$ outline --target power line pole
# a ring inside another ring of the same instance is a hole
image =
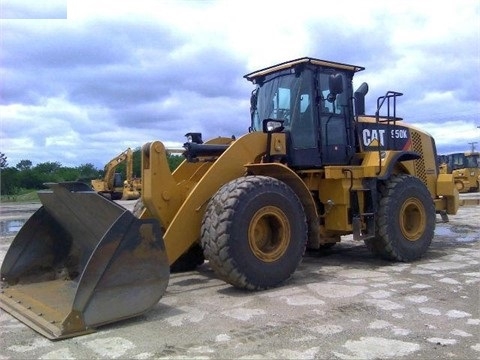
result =
[[[475,152],[475,144],[479,143],[477,142],[471,142],[467,144],[471,145],[471,151],[472,153]]]

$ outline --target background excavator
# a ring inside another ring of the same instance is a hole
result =
[[[133,151],[129,147],[127,149],[115,157],[106,164],[104,168],[104,175],[102,179],[95,179],[90,181],[93,189],[102,195],[114,200],[134,200],[140,198],[141,188],[141,179],[137,178],[133,176]],[[126,163],[125,176],[125,180],[123,180],[122,174],[116,171],[118,167],[121,163]]]
[[[374,255],[393,261],[413,261],[425,255],[433,238],[437,213],[445,220],[459,209],[459,196],[451,174],[439,174],[435,141],[426,133],[403,122],[395,111],[400,92],[389,91],[378,98],[376,112],[365,116],[365,97],[369,87],[365,82],[354,92],[352,84],[354,74],[365,69],[358,66],[305,57],[261,69],[244,76],[256,86],[251,95],[251,120],[248,132],[238,138],[218,137],[204,142],[200,133],[188,132],[184,150],[185,161],[172,173],[168,166],[168,151],[161,141],[151,141],[142,147],[142,193],[136,209],[131,212],[80,183],[49,184],[50,189],[38,192],[43,205],[25,224],[12,242],[1,268],[2,286],[1,307],[50,339],[70,337],[94,331],[98,326],[141,314],[154,306],[164,294],[168,284],[170,266],[182,257],[196,265],[206,259],[219,278],[240,289],[261,290],[281,285],[294,273],[306,249],[318,249],[336,244],[344,235],[353,234],[353,239],[364,242]]]

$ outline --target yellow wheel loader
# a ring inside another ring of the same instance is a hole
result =
[[[454,181],[459,193],[477,192],[480,191],[480,153],[473,151],[469,152],[462,152],[439,156],[441,164],[440,167],[440,171],[444,173],[449,173],[453,175]]]
[[[142,146],[142,195],[140,204],[133,213],[78,183],[49,184],[51,189],[38,193],[43,205],[22,228],[8,250],[1,269],[2,282],[1,307],[47,337],[54,339],[69,337],[93,331],[96,327],[140,314],[155,305],[165,292],[169,278],[169,266],[183,258],[195,265],[206,259],[219,278],[241,289],[260,290],[278,286],[292,275],[301,261],[306,248],[318,249],[338,243],[343,235],[352,234],[355,240],[363,241],[374,254],[393,261],[413,261],[425,254],[433,238],[437,212],[444,218],[457,212],[459,200],[452,174],[439,174],[434,139],[420,130],[404,123],[396,113],[396,104],[401,93],[390,91],[377,99],[377,110],[372,116],[365,115],[366,82],[353,92],[352,78],[362,67],[306,57],[282,63],[249,74],[244,77],[256,86],[251,96],[251,122],[248,133],[238,138],[220,137],[204,142],[200,133],[189,133],[184,148],[185,161],[171,174],[168,165],[167,150],[161,141],[153,141]]]

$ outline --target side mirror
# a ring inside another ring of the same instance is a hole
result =
[[[335,75],[330,75],[329,80],[329,89],[330,93],[327,98],[328,101],[331,102],[335,101],[337,95],[343,93],[343,76],[340,74],[333,74]]]

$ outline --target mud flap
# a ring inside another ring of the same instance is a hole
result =
[[[57,339],[76,336],[94,331],[98,326],[142,314],[154,306],[165,292],[169,278],[169,265],[160,227],[156,219],[140,220],[126,209],[91,190],[88,186],[80,183],[49,184],[50,189],[38,193],[43,206],[32,215],[18,233],[7,252],[1,268],[2,288],[0,296],[0,307],[48,338]]]

